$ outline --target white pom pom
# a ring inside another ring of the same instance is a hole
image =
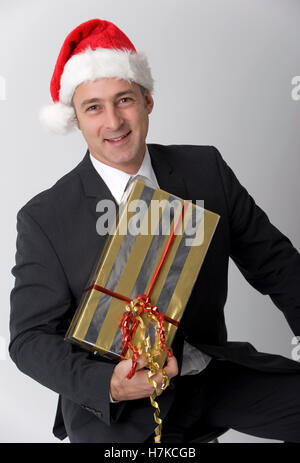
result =
[[[42,124],[49,129],[54,132],[58,134],[66,134],[74,130],[77,125],[76,116],[74,110],[72,106],[67,105],[57,102],[46,106],[41,110],[39,114],[39,118]]]

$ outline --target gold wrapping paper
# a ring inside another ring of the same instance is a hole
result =
[[[87,286],[97,285],[132,299],[139,294],[146,294],[175,223],[182,211],[184,201],[160,189],[149,188],[143,181],[137,180],[134,185],[122,212],[120,212],[114,234],[108,237],[106,244]],[[189,298],[219,220],[219,215],[188,202],[182,224],[175,238],[150,296],[152,305],[157,305],[160,312],[179,322]],[[126,306],[125,302],[92,288],[84,294],[67,332],[65,339],[113,360],[122,359],[121,332],[119,326]],[[167,349],[171,346],[177,327],[165,320],[164,324]],[[144,334],[138,327],[132,340],[135,345],[142,345]],[[161,368],[164,364],[167,354],[163,353],[157,360]],[[142,212],[133,207],[140,200],[145,206]],[[132,230],[138,221],[140,225],[139,234],[133,234]],[[130,349],[125,357],[131,357]],[[191,226],[193,226],[193,235],[191,235]],[[169,228],[168,234],[164,232]]]

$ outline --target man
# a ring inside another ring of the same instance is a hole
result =
[[[56,132],[65,133],[77,126],[87,142],[88,150],[82,162],[52,187],[29,201],[18,213],[18,234],[16,264],[13,270],[16,281],[11,297],[11,332],[10,355],[20,370],[60,395],[53,434],[62,439],[68,435],[71,442],[151,442],[153,438],[153,410],[148,399],[153,390],[148,381],[144,358],[140,358],[136,374],[129,381],[126,376],[131,367],[131,360],[124,360],[116,364],[103,358],[97,358],[80,348],[64,341],[64,336],[81,297],[92,267],[105,243],[105,237],[96,233],[96,205],[100,199],[110,199],[119,204],[126,193],[131,177],[142,174],[151,184],[182,198],[191,200],[204,199],[206,208],[219,214],[221,218],[172,345],[174,356],[169,358],[166,369],[172,386],[161,392],[161,374],[155,376],[160,391],[158,399],[163,421],[163,442],[185,442],[203,428],[233,428],[256,436],[300,443],[300,364],[280,356],[262,353],[246,342],[228,342],[223,312],[227,294],[228,259],[232,258],[250,284],[263,294],[269,294],[276,306],[282,311],[295,335],[300,335],[300,256],[288,239],[270,223],[265,213],[259,208],[214,147],[146,145],[149,117],[153,107],[153,81],[146,58],[136,51],[129,39],[112,23],[95,19],[82,24],[69,34],[63,45],[56,64],[51,83],[51,93],[54,103],[43,111],[42,118]]]

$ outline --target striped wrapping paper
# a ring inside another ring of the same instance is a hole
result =
[[[170,318],[179,322],[189,298],[217,225],[220,216],[217,214],[185,201],[160,189],[155,189],[145,185],[144,181],[136,180],[125,205],[119,215],[114,234],[109,236],[103,251],[86,287],[97,285],[132,299],[141,294],[146,294],[175,224],[185,204],[184,217],[151,293],[151,304],[157,306],[160,312]],[[123,301],[92,288],[84,293],[66,334],[65,339],[93,352],[113,360],[121,360],[122,356],[121,331],[119,327],[126,305]],[[164,321],[166,348],[170,347],[177,328],[174,324]],[[134,206],[136,200],[142,200],[145,207],[139,212],[140,233],[131,233],[137,221],[137,210]],[[142,342],[140,330],[138,326],[133,337],[133,343],[137,345]],[[158,364],[162,366],[167,355],[163,352]],[[155,331],[149,325],[149,333],[152,343]],[[131,357],[131,351],[127,350],[126,357]],[[194,234],[192,236],[190,225],[193,225]],[[157,207],[159,200],[162,207]]]

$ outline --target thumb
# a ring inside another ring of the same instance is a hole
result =
[[[136,370],[139,370],[147,366],[147,361],[146,356],[147,355],[143,354],[139,356],[137,360],[137,365]]]

